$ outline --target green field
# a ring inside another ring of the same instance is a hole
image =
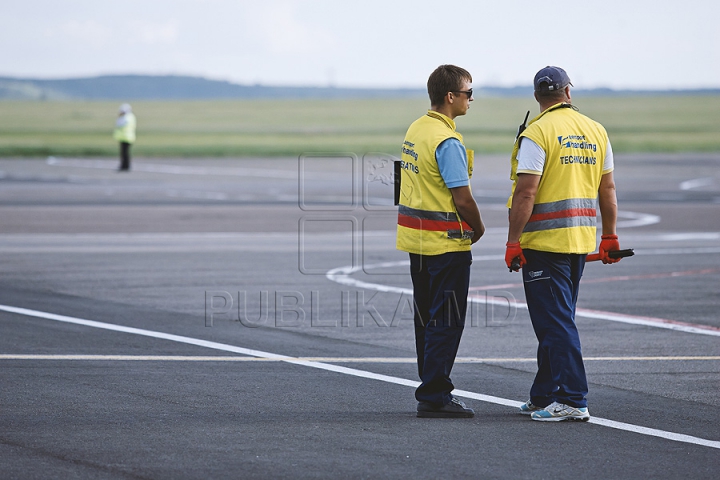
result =
[[[135,156],[295,156],[304,152],[381,152],[397,154],[407,126],[427,109],[427,100],[419,98],[391,100],[258,100],[133,102],[133,108],[138,118],[138,141],[133,150]],[[720,96],[584,97],[576,95],[573,102],[581,111],[604,124],[609,131],[615,152],[697,152],[720,151]],[[117,147],[111,136],[118,102],[67,102],[1,101],[0,106],[0,156],[93,156],[116,155]],[[531,110],[531,117],[537,113],[537,104],[530,98],[476,98],[467,116],[458,119],[458,127],[469,147],[481,153],[510,152],[517,127],[527,110]]]

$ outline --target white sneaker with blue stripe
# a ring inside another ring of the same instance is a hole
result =
[[[531,419],[539,421],[588,421],[590,417],[587,407],[581,407],[577,408],[556,402],[554,402],[544,409],[536,411],[531,414]]]
[[[534,405],[529,399],[526,403],[519,407],[519,413],[526,415],[530,415],[534,412],[538,411],[543,410],[543,407],[541,407]]]

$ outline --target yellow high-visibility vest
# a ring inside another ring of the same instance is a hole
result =
[[[583,254],[592,252],[596,245],[596,201],[603,170],[608,141],[608,136],[603,126],[578,112],[568,104],[558,104],[546,110],[532,120],[516,142],[511,159],[511,176],[514,193],[517,182],[517,154],[522,137],[527,137],[540,146],[546,153],[544,168],[537,191],[532,214],[520,238],[521,247],[546,252]],[[507,206],[511,207],[512,194]]]
[[[463,143],[462,135],[455,131],[456,126],[453,120],[443,114],[430,110],[427,114],[411,124],[406,134],[401,157],[401,187],[399,204],[396,249],[416,254],[435,255],[458,251],[467,251],[471,249],[471,239],[474,233],[469,225],[460,218],[450,192],[441,175],[435,154],[438,146],[447,139],[454,138]],[[466,149],[468,162],[468,175],[472,177],[474,151]]]
[[[131,111],[118,118],[113,136],[115,140],[119,142],[134,143],[136,139],[136,117]]]

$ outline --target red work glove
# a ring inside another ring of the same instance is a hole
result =
[[[602,260],[603,264],[610,264],[619,262],[622,258],[611,258],[608,256],[608,252],[618,250],[620,250],[620,246],[617,234],[611,235],[601,235],[601,242],[599,248],[600,259]]]
[[[520,268],[513,268],[512,264],[514,259],[519,258],[519,267],[521,267],[527,263],[527,262],[523,254],[523,252],[519,242],[513,242],[515,243],[508,242],[506,245],[506,250],[505,259],[507,267],[512,271],[518,271]]]

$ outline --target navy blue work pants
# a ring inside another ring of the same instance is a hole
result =
[[[120,142],[120,165],[119,170],[126,171],[130,169],[130,152],[131,144],[127,142]]]
[[[562,254],[523,249],[527,263],[523,268],[524,288],[529,311],[534,330],[539,343],[537,354],[538,370],[530,392],[530,400],[535,406],[544,407],[555,401],[574,407],[586,407],[588,389],[579,336],[575,323],[575,315],[579,284],[585,265],[585,255],[575,254]]]
[[[414,290],[415,310],[414,314],[416,346],[419,376],[422,382],[415,392],[416,400],[440,406],[448,404],[452,398],[451,392],[454,388],[450,376],[458,349],[465,322],[472,255],[468,250],[464,252],[451,252],[433,256],[410,254],[411,272]]]

